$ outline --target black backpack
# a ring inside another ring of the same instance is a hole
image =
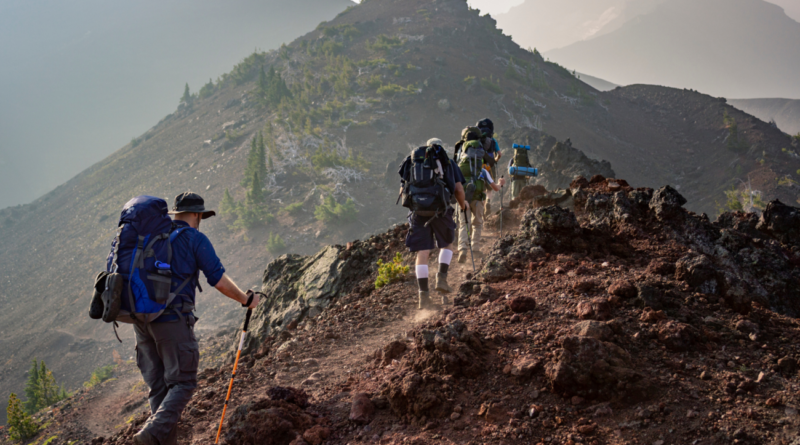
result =
[[[419,216],[432,216],[446,211],[450,203],[451,193],[446,186],[444,179],[445,169],[450,168],[450,161],[445,151],[437,147],[419,147],[412,152],[410,158],[410,169],[408,181],[404,183],[404,195],[403,206],[408,208]]]

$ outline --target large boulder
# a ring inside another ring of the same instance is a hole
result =
[[[546,373],[553,390],[562,395],[601,399],[624,398],[630,400],[641,400],[649,394],[649,383],[643,374],[633,369],[632,360],[629,353],[615,344],[584,336],[568,336],[562,340],[562,348],[556,352],[556,360],[546,365]]]
[[[247,351],[256,349],[264,338],[284,330],[294,322],[298,322],[307,317],[315,317],[339,297],[351,291],[365,276],[373,271],[378,258],[391,254],[384,248],[394,246],[401,246],[407,225],[397,225],[384,234],[371,237],[367,240],[350,243],[346,246],[328,246],[313,256],[284,255],[270,263],[264,273],[262,291],[267,296],[253,313],[250,331],[254,334],[249,337]]]
[[[769,203],[760,218],[757,227],[759,231],[766,233],[785,244],[800,246],[800,209],[786,205],[775,199]]]
[[[675,279],[681,280],[694,287],[703,293],[712,294],[718,293],[719,289],[717,278],[718,273],[710,259],[704,255],[698,255],[696,256],[686,256],[678,260],[676,267]]]
[[[665,186],[655,191],[649,203],[650,208],[659,220],[663,221],[674,218],[682,214],[681,210],[683,206],[687,201],[679,192],[670,186]]]

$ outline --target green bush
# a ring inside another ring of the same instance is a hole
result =
[[[210,96],[214,93],[215,89],[215,87],[212,80],[210,79],[209,78],[209,82],[202,87],[201,88],[198,94],[199,98],[204,99]]]
[[[386,84],[388,85],[383,85],[377,89],[377,94],[387,97],[391,97],[406,90],[399,85],[395,84]]]
[[[377,36],[374,42],[367,44],[368,49],[375,51],[387,53],[393,49],[398,47],[403,46],[404,42],[400,38],[387,36],[384,34],[380,34],[382,35]]]
[[[324,27],[322,31],[326,37],[333,37],[339,35],[341,35],[349,40],[352,40],[352,38],[360,35],[361,31],[353,25],[346,24],[329,27]]]
[[[247,57],[241,62],[235,66],[231,73],[224,76],[226,79],[230,79],[234,84],[239,85],[253,79],[256,74],[256,67],[262,67],[266,59],[265,54],[255,52]]]
[[[115,367],[114,363],[110,365],[104,366],[98,368],[93,371],[89,380],[82,385],[87,388],[91,388],[112,378],[114,374]]]
[[[274,234],[270,233],[268,239],[266,248],[269,253],[276,255],[286,250],[286,246],[283,240],[278,233]]]
[[[480,85],[485,89],[495,94],[502,94],[503,91],[499,84],[495,83],[491,77],[488,79],[484,78],[480,79]]]
[[[386,285],[403,280],[405,275],[409,272],[409,266],[402,265],[402,256],[398,251],[392,261],[384,263],[382,259],[377,261],[378,269],[378,273],[375,284],[375,288],[378,289]]]
[[[326,55],[336,55],[342,52],[344,48],[343,44],[332,40],[328,40],[322,44],[321,49],[322,53]]]
[[[315,208],[315,218],[320,221],[326,224],[341,225],[354,221],[357,216],[357,212],[354,201],[350,198],[343,204],[338,203],[332,195],[329,195],[325,198],[324,203]]]
[[[14,440],[25,441],[35,436],[40,431],[41,426],[26,413],[23,411],[21,402],[14,393],[10,393],[7,409],[7,416],[9,436]]]
[[[294,216],[296,216],[302,213],[303,208],[303,204],[302,202],[298,202],[289,205],[284,208],[284,211],[288,214]]]

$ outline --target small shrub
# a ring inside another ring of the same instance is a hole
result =
[[[372,50],[386,53],[390,51],[395,48],[401,47],[404,43],[400,38],[394,37],[389,37],[383,34],[378,36],[373,43],[368,43],[367,47]]]
[[[106,381],[112,378],[114,374],[115,365],[114,364],[97,368],[93,371],[89,380],[83,384],[85,388],[90,388],[96,385]]]
[[[266,248],[269,253],[276,255],[286,250],[286,246],[282,238],[278,233],[274,234],[270,233],[268,239]]]
[[[343,127],[351,125],[353,122],[353,120],[349,119],[340,119],[338,122],[338,126]]]
[[[14,440],[25,441],[35,436],[41,428],[39,424],[28,415],[22,408],[22,404],[16,394],[11,393],[9,399],[7,409],[7,416],[9,436]]]
[[[480,85],[485,89],[495,94],[502,94],[503,91],[499,84],[495,83],[491,77],[489,79],[483,78],[480,81]]]
[[[354,221],[357,216],[357,212],[354,201],[350,198],[343,204],[338,203],[332,195],[328,195],[325,199],[323,204],[315,208],[315,218],[320,221],[326,224],[341,225]]]
[[[404,88],[399,85],[395,84],[388,84],[382,86],[377,89],[377,94],[387,97],[393,96],[404,91]]]
[[[392,261],[384,263],[383,260],[378,260],[377,264],[378,266],[378,273],[375,284],[375,288],[379,289],[386,285],[403,280],[409,271],[409,266],[402,265],[402,256],[398,251]]]
[[[296,216],[302,213],[303,208],[303,204],[302,202],[298,202],[289,205],[284,208],[284,211],[288,214],[294,216]]]
[[[136,147],[140,144],[141,140],[135,137],[131,139],[131,146],[135,148]]]
[[[463,80],[464,82],[465,83],[472,84],[476,81],[476,77],[474,76],[468,76]]]
[[[321,47],[321,50],[324,54],[329,55],[336,55],[342,52],[344,48],[343,44],[331,40],[327,40]]]

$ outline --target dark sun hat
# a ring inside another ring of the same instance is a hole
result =
[[[173,208],[168,214],[193,213],[202,213],[202,220],[216,215],[215,211],[211,210],[205,210],[204,201],[198,194],[190,192],[186,192],[176,196]]]

